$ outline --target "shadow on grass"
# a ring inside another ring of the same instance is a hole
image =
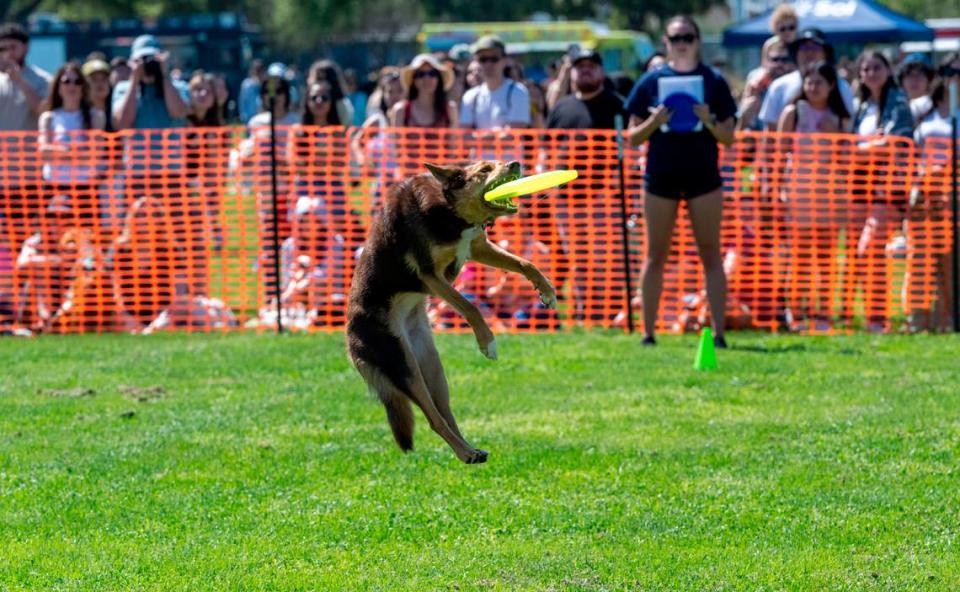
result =
[[[831,353],[841,355],[860,355],[860,351],[855,349],[847,348],[836,349],[813,344],[793,343],[791,344],[775,344],[771,345],[759,344],[735,345],[730,346],[731,351],[772,354],[803,353]]]

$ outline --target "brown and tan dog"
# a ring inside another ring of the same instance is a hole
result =
[[[427,317],[426,305],[429,294],[443,299],[467,320],[485,357],[497,359],[495,337],[478,309],[451,285],[467,260],[522,274],[536,287],[545,305],[556,308],[556,294],[550,283],[534,265],[498,247],[487,239],[485,227],[498,217],[518,212],[513,201],[486,202],[483,195],[494,187],[520,177],[520,163],[481,161],[464,168],[427,165],[429,172],[406,180],[390,191],[380,215],[375,218],[355,272],[348,306],[347,339],[350,358],[369,387],[386,407],[387,418],[399,447],[405,451],[413,450],[413,420],[411,401],[421,408],[432,429],[441,436],[464,463],[484,463],[488,453],[471,446],[463,437],[450,409],[448,386]]]

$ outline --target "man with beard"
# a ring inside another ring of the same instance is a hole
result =
[[[560,99],[550,113],[546,127],[552,129],[613,129],[615,125],[615,116],[620,113],[626,122],[627,117],[624,111],[624,99],[605,86],[605,73],[600,55],[592,50],[578,49],[571,57],[572,64],[571,79],[573,93]]]
[[[26,31],[17,24],[2,24],[0,28],[0,131],[35,131],[43,101],[47,96],[51,79],[48,73],[34,66],[24,63],[28,51],[29,37]]]
[[[783,110],[801,93],[803,73],[818,62],[825,61],[833,65],[835,61],[835,52],[833,46],[827,41],[823,32],[815,28],[807,28],[799,34],[798,38],[790,44],[789,48],[797,67],[795,71],[777,78],[770,85],[759,112],[759,118],[771,132],[776,130]],[[848,112],[853,114],[853,94],[849,84],[841,77],[838,81],[838,87]]]
[[[612,157],[615,153],[611,150],[608,159],[598,159],[591,164],[579,163],[577,167],[585,181],[580,190],[566,188],[551,210],[542,207],[525,209],[524,213],[537,219],[533,238],[543,242],[558,263],[554,272],[558,286],[576,278],[572,283],[574,318],[585,320],[589,301],[603,301],[606,296],[600,277],[589,278],[599,270],[605,269],[612,257],[617,257],[617,244],[602,242],[618,235],[612,232],[604,233],[604,239],[592,240],[586,236],[589,228],[613,228],[622,223],[616,215],[610,215],[605,208],[593,208],[588,205],[610,186],[597,183],[604,179],[616,179],[616,162]],[[572,94],[560,98],[550,112],[546,125],[548,129],[590,130],[599,129],[615,129],[615,116],[621,113],[625,127],[628,118],[624,109],[624,99],[606,86],[602,59],[595,51],[577,48],[569,54],[571,66],[570,77]],[[558,162],[574,164],[573,156],[580,147],[588,144],[594,134],[584,131],[552,135],[550,149]],[[585,212],[593,219],[586,224],[573,222],[573,211]],[[613,148],[613,139],[606,136],[601,141]],[[593,312],[591,320],[596,321],[601,319]]]
[[[47,72],[25,63],[29,41],[28,33],[19,25],[10,23],[0,25],[0,132],[35,132],[38,127],[38,118],[49,90],[51,78]],[[9,236],[0,237],[0,241],[10,240],[10,244],[3,244],[0,248],[13,248],[33,233],[32,219],[38,216],[42,206],[36,181],[39,177],[38,162],[36,158],[35,133],[6,137],[0,148],[0,217],[9,221]]]

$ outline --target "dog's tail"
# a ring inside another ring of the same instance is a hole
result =
[[[387,419],[399,448],[405,452],[413,450],[414,417],[410,400],[405,396],[399,393],[381,393],[380,398],[386,409]]]

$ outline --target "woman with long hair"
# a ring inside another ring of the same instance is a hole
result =
[[[90,91],[90,99],[92,107],[105,113],[105,125],[104,130],[110,132],[114,131],[112,117],[106,116],[110,112],[112,101],[112,86],[110,81],[111,69],[108,63],[101,59],[93,59],[83,63],[82,72],[87,81]]]
[[[889,61],[883,53],[875,50],[866,50],[860,57],[858,61],[860,80],[854,107],[853,124],[853,131],[861,136],[869,136],[882,135],[911,137],[913,127],[909,108],[906,97],[898,87]]]
[[[345,269],[344,249],[334,247],[344,245],[351,236],[345,188],[347,165],[338,148],[343,145],[346,122],[342,122],[333,98],[332,85],[325,80],[318,80],[308,87],[302,125],[291,134],[290,161],[294,178],[291,206],[291,235],[283,244],[286,262],[283,267],[285,291],[280,298],[292,319],[294,309],[317,311],[317,307],[329,308],[332,295],[346,292],[341,283],[345,274],[332,271]]]
[[[410,64],[401,70],[401,81],[406,91],[406,97],[391,108],[389,118],[392,126],[398,127],[450,128],[457,126],[459,118],[457,105],[448,99],[447,94],[454,82],[454,73],[441,65],[435,57],[429,54],[420,54],[414,58]]]
[[[72,208],[75,215],[82,219],[100,219],[96,195],[91,185],[96,180],[98,155],[95,151],[94,136],[82,133],[87,130],[104,130],[106,123],[106,117],[103,111],[94,108],[91,103],[89,86],[79,63],[69,62],[60,68],[54,76],[44,109],[39,118],[39,148],[44,160],[43,177],[48,187],[56,193],[70,194],[76,200]]]
[[[186,268],[189,272],[189,293],[193,295],[205,295],[207,290],[205,278],[208,265],[207,254],[208,247],[221,248],[224,240],[223,225],[220,220],[222,192],[225,182],[223,171],[227,165],[225,157],[229,150],[230,135],[228,131],[221,129],[224,125],[223,112],[217,102],[216,77],[199,69],[193,73],[188,84],[190,102],[187,120],[191,130],[185,134],[186,160],[190,186],[198,189],[198,193],[189,192],[182,196],[183,204],[182,209],[188,213],[183,224],[177,226],[176,233],[182,252],[192,258]]]
[[[851,118],[839,90],[837,70],[827,62],[818,62],[803,73],[803,84],[801,93],[781,114],[778,130],[782,132],[823,133],[834,133],[847,131]]]
[[[40,121],[46,120],[47,126],[40,135],[41,149],[54,149],[54,144],[51,134],[45,132],[60,133],[78,130],[105,129],[105,116],[103,111],[94,108],[91,101],[89,84],[83,74],[80,64],[76,62],[69,62],[60,68],[54,76]]]
[[[676,16],[667,22],[664,38],[668,59],[664,66],[646,74],[638,81],[625,104],[625,108],[631,115],[629,137],[632,145],[636,146],[649,141],[645,177],[644,209],[647,252],[642,285],[643,314],[645,325],[644,345],[653,345],[665,265],[669,256],[672,236],[680,203],[686,202],[704,271],[716,346],[727,347],[724,337],[726,296],[726,282],[720,236],[723,208],[722,180],[720,175],[718,144],[733,145],[736,108],[729,86],[720,73],[704,64],[700,54],[700,29],[689,16]],[[702,80],[704,102],[689,107],[698,122],[694,125],[664,130],[674,115],[661,99],[658,90],[660,81],[679,76],[696,76]]]
[[[376,79],[376,85],[368,100],[365,120],[362,127],[385,127],[389,125],[389,113],[393,106],[403,99],[404,88],[401,79],[401,72],[399,68],[388,65],[380,70]]]
[[[301,121],[303,126],[318,126],[322,127],[343,125],[344,123],[340,118],[339,110],[335,106],[332,85],[326,81],[318,81],[310,85],[308,89],[306,105]]]
[[[192,127],[222,127],[224,123],[221,110],[217,104],[216,86],[215,77],[202,71],[197,71],[192,76],[188,85],[190,96],[190,110],[186,118]]]
[[[833,166],[835,147],[833,141],[820,137],[805,137],[798,134],[818,134],[846,132],[849,128],[850,116],[840,91],[837,71],[829,62],[823,61],[810,66],[802,75],[801,93],[781,114],[778,131],[798,133],[782,136],[782,146],[790,155],[782,196],[789,213],[789,222],[785,227],[790,237],[792,270],[789,309],[790,329],[828,331],[832,326],[831,299],[833,295],[829,287],[835,285],[839,279],[836,269],[838,238],[842,226],[837,209],[828,206],[835,203],[835,189],[824,182],[835,177]]]
[[[855,273],[851,275],[855,281],[844,298],[850,301],[855,300],[855,288],[862,283],[866,313],[866,329],[871,332],[888,331],[889,274],[887,268],[887,244],[903,218],[908,200],[906,189],[896,194],[883,194],[874,187],[890,184],[889,177],[897,172],[874,166],[856,173],[854,194],[854,204],[858,206],[851,234],[859,237],[855,252]],[[913,118],[905,95],[897,86],[889,60],[879,51],[867,50],[857,59],[860,81],[854,106],[852,129],[860,138],[859,146],[862,151],[883,150],[881,158],[890,159],[889,139],[896,136],[911,138],[913,134]]]
[[[344,78],[342,71],[338,65],[332,60],[325,59],[316,61],[310,66],[306,83],[308,89],[318,82],[327,82],[330,86],[330,93],[340,121],[348,124],[354,120],[353,106],[346,94]]]

